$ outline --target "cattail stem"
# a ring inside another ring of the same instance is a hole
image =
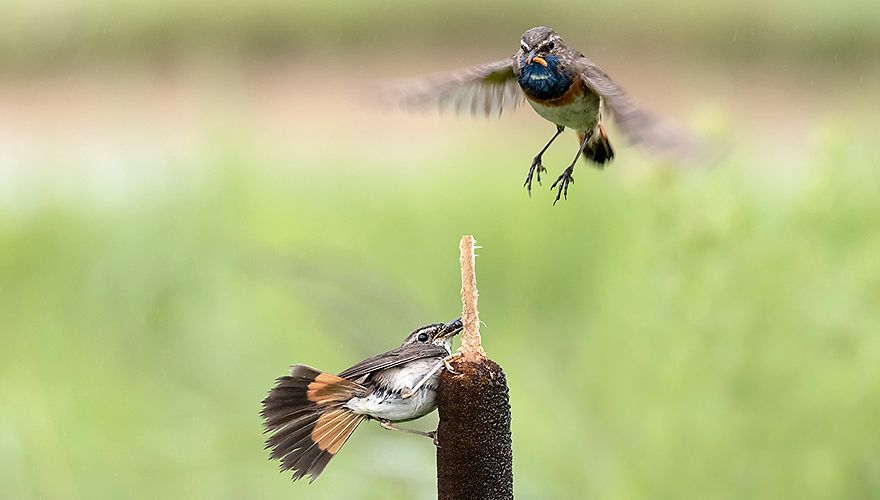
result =
[[[455,373],[445,371],[441,374],[438,393],[438,405],[440,417],[437,434],[438,499],[443,500],[505,500],[513,498],[512,453],[510,426],[510,408],[506,378],[500,366],[487,358],[481,344],[477,306],[474,248],[475,242],[473,236],[464,236],[460,242],[462,283],[462,319],[464,327],[459,355],[451,363]]]
[[[477,309],[478,297],[475,269],[475,251],[476,243],[474,237],[470,235],[464,235],[460,242],[461,287],[462,309],[462,320],[464,327],[461,338],[461,346],[459,351],[463,359],[474,361],[487,358],[481,343],[479,314]]]

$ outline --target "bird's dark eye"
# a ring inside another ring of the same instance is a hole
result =
[[[548,51],[553,49],[555,47],[555,43],[553,42],[551,42],[545,46]]]
[[[428,334],[424,333],[420,333],[417,338],[419,342],[426,342],[428,339]]]

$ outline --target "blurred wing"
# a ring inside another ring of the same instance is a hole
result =
[[[398,348],[372,357],[360,362],[340,373],[338,376],[350,380],[356,379],[361,376],[369,374],[376,371],[398,366],[416,360],[424,358],[440,357],[444,357],[448,354],[444,347],[431,344],[420,344],[407,344]]]
[[[618,126],[632,144],[641,146],[653,151],[688,156],[695,152],[698,146],[698,141],[688,133],[675,127],[640,109],[620,86],[615,83],[610,77],[589,59],[582,57],[575,64],[578,72],[586,86],[602,97],[606,108],[610,111]]]
[[[514,76],[513,59],[511,58],[445,74],[440,74],[392,86],[389,90],[391,99],[407,109],[434,107],[442,109],[451,109],[459,113],[469,113],[473,115],[498,116],[506,109],[514,109],[525,99]]]

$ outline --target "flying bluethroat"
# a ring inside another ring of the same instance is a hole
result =
[[[557,189],[554,204],[567,195],[569,184],[573,183],[573,169],[581,156],[600,169],[614,157],[614,151],[609,140],[605,125],[607,115],[611,115],[630,142],[658,153],[685,157],[695,148],[695,141],[685,132],[640,109],[620,86],[595,64],[565,42],[552,28],[536,27],[525,32],[521,37],[519,50],[512,57],[446,74],[436,75],[397,87],[392,98],[406,107],[432,106],[451,107],[457,111],[499,116],[503,110],[517,107],[524,99],[542,117],[556,125],[556,132],[533,159],[524,183],[530,195],[534,176],[540,184],[541,173],[547,171],[542,163],[542,155],[566,127],[575,130],[579,140],[579,147],[574,159],[549,189]]]

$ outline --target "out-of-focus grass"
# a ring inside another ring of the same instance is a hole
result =
[[[434,498],[433,446],[427,441],[363,425],[316,484],[290,484],[263,452],[257,406],[274,379],[295,362],[338,371],[367,355],[395,346],[409,330],[424,322],[449,320],[459,311],[457,238],[472,232],[483,246],[477,265],[485,348],[507,371],[512,397],[516,487],[519,498],[801,498],[872,498],[880,491],[880,397],[880,251],[878,177],[867,152],[855,143],[828,140],[797,176],[762,175],[759,160],[742,154],[709,171],[647,171],[622,158],[604,173],[580,167],[570,200],[554,208],[544,187],[530,201],[517,185],[526,164],[511,152],[456,151],[456,160],[428,158],[418,174],[340,149],[320,168],[280,168],[281,161],[244,149],[216,159],[208,169],[132,179],[125,198],[101,199],[85,180],[71,189],[68,178],[22,182],[16,202],[7,201],[0,212],[0,498]]]
[[[152,58],[171,59],[204,53],[247,60],[259,55],[283,53],[288,57],[334,53],[354,58],[398,54],[407,50],[473,52],[499,51],[499,55],[515,50],[518,35],[528,27],[547,23],[591,53],[612,46],[644,51],[660,46],[677,47],[692,56],[698,50],[713,58],[777,58],[815,62],[818,57],[828,63],[853,59],[876,58],[876,47],[880,42],[880,8],[874,0],[850,0],[844,8],[835,2],[783,0],[762,4],[735,1],[658,3],[644,0],[597,0],[587,4],[575,0],[480,2],[458,0],[429,4],[392,0],[365,2],[358,0],[259,0],[248,2],[229,0],[154,0],[146,3],[139,0],[6,0],[3,10],[4,24],[0,34],[0,66],[5,70],[90,65],[103,60],[134,62]]]

